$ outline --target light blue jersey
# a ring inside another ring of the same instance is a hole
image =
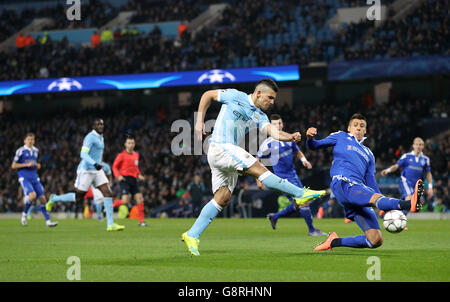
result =
[[[230,143],[234,145],[240,146],[243,142],[246,134],[250,131],[257,129],[261,130],[270,123],[266,114],[254,105],[250,95],[234,89],[219,90],[218,101],[223,104],[216,120],[210,142],[221,143]]]
[[[103,167],[103,171],[104,171],[106,175],[111,175],[112,173],[112,171],[110,167],[107,163],[103,162],[101,162],[101,164]],[[77,169],[77,171],[80,171],[81,170],[83,165],[83,161],[81,161],[78,166]]]
[[[81,156],[82,160],[79,167],[83,170],[96,170],[94,166],[95,163],[101,163],[104,149],[104,140],[103,136],[99,134],[94,130],[87,134],[83,141],[83,145],[81,151]]]

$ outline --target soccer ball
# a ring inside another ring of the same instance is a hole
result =
[[[401,211],[397,210],[393,210],[386,212],[383,219],[384,219],[383,224],[384,228],[389,232],[394,233],[398,233],[402,231],[406,226],[407,222],[407,218],[406,217]]]

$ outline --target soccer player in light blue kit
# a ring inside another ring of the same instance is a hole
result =
[[[204,120],[206,112],[213,100],[222,103],[221,109],[215,124],[208,151],[208,162],[210,166],[212,175],[212,186],[214,197],[210,202],[203,207],[199,216],[192,227],[186,232],[182,234],[182,239],[185,243],[191,255],[199,256],[198,246],[199,242],[199,237],[210,223],[222,210],[228,204],[237,181],[238,175],[244,175],[253,176],[263,183],[265,187],[286,193],[294,197],[296,202],[300,206],[305,206],[312,200],[324,195],[326,191],[316,191],[300,188],[277,176],[268,170],[254,157],[239,145],[243,145],[246,133],[253,133],[258,129],[264,133],[280,141],[300,141],[301,135],[297,132],[291,134],[281,131],[271,125],[265,113],[274,103],[278,87],[272,79],[263,79],[257,83],[253,93],[249,95],[236,89],[214,90],[207,91],[202,95],[198,109],[198,113],[195,128],[196,139],[201,141],[202,135],[206,134],[204,127]]]
[[[365,137],[367,124],[364,116],[358,113],[349,118],[348,133],[341,131],[330,134],[327,138],[320,140],[312,139],[317,133],[317,128],[309,128],[306,133],[307,139],[307,146],[312,150],[323,148],[333,147],[333,154],[334,158],[330,172],[332,178],[331,189],[339,203],[343,206],[346,218],[355,221],[365,234],[353,237],[339,238],[335,232],[330,234],[327,240],[315,247],[314,251],[330,250],[335,247],[376,248],[382,245],[383,239],[378,220],[373,207],[386,211],[393,210],[410,210],[417,213],[422,207],[420,199],[424,192],[422,180],[418,180],[415,185],[415,190],[411,200],[402,200],[386,197],[381,194],[375,179],[375,159],[370,149],[363,145]]]
[[[21,220],[22,225],[27,226],[27,213],[32,204],[36,199],[40,200],[41,204],[45,204],[46,200],[43,188],[36,170],[40,168],[40,165],[37,161],[39,152],[38,148],[34,147],[35,141],[35,135],[32,133],[27,133],[24,140],[24,145],[17,150],[12,164],[12,169],[17,169],[19,179],[23,192],[25,205]],[[58,222],[52,222],[48,213],[44,207],[40,207],[45,219],[47,227],[53,227],[57,226]]]
[[[423,154],[424,142],[420,137],[416,137],[413,142],[413,151],[407,154],[403,154],[397,162],[397,163],[382,171],[380,175],[385,176],[390,173],[394,172],[402,167],[401,178],[399,185],[400,198],[403,199],[410,200],[414,191],[414,186],[417,181],[422,178],[422,175],[425,174],[428,182],[427,198],[431,199],[433,195],[433,181],[429,157]],[[380,217],[385,213],[380,211]],[[404,211],[405,215],[408,211]]]
[[[93,130],[85,136],[80,154],[81,160],[81,169],[77,171],[77,177],[75,183],[76,193],[75,191],[76,205],[78,206],[82,205],[84,195],[85,195],[92,183],[97,189],[99,189],[104,197],[104,204],[107,220],[107,231],[119,231],[124,229],[126,227],[114,223],[113,214],[112,192],[108,184],[108,180],[103,169],[102,159],[104,148],[104,140],[103,135],[104,127],[104,123],[102,119],[98,118],[94,120],[93,126]]]
[[[275,174],[281,178],[286,179],[291,183],[303,189],[303,186],[296,172],[294,162],[294,156],[301,160],[303,165],[311,170],[312,166],[308,161],[295,142],[282,142],[269,137],[261,145],[256,157],[259,159],[269,159],[271,165]],[[291,196],[287,196],[292,203],[277,213],[270,213],[268,217],[274,230],[276,229],[277,220],[281,217],[289,215],[297,211],[298,210],[300,214],[304,219],[309,229],[308,235],[313,236],[323,236],[327,235],[314,227],[313,222],[313,218],[309,206],[297,208],[294,200]],[[284,125],[280,115],[276,114],[272,114],[270,117],[271,124],[279,130],[283,130]],[[261,182],[257,180],[257,184],[260,189],[264,187]]]
[[[46,206],[47,211],[50,212],[55,202],[76,202],[75,192],[66,193],[61,195],[51,194],[47,203]],[[91,185],[93,197],[93,201],[97,212],[98,220],[101,221],[103,217],[102,216],[102,210],[104,199],[104,197],[100,190]],[[101,164],[106,175],[110,178],[109,183],[112,184],[111,178],[112,172],[110,167],[107,163],[103,162]],[[81,161],[77,169],[77,174],[79,173],[82,167],[82,163]]]

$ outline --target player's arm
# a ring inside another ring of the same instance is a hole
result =
[[[115,159],[113,163],[112,169],[115,179],[116,177],[119,181],[123,181],[124,179],[124,178],[120,173],[120,168],[122,164],[123,159],[122,157],[122,153],[119,153]]]
[[[376,172],[375,159],[372,157],[369,163],[369,166],[366,173],[365,178],[365,184],[369,187],[373,189],[376,193],[380,193],[381,195],[381,192],[378,186],[375,176]]]
[[[90,142],[88,137],[86,137],[83,142],[83,145],[80,152],[80,157],[88,163],[92,165],[98,170],[102,169],[102,165],[99,163],[95,162],[95,160],[89,155],[90,149],[91,148],[93,143],[91,141]]]
[[[220,90],[209,90],[202,94],[200,101],[197,112],[197,119],[195,124],[195,128],[196,138],[201,141],[202,135],[206,135],[206,133],[204,129],[204,120],[207,111],[210,106],[212,101],[219,101],[219,98]]]
[[[13,161],[11,168],[14,169],[19,169],[23,168],[30,167],[34,166],[35,164],[34,162],[22,163],[15,162]]]
[[[312,165],[311,164],[306,158],[304,154],[299,150],[298,150],[296,154],[297,154],[297,158],[302,162],[303,166],[304,166],[308,169],[312,169]]]
[[[335,146],[337,142],[337,134],[340,132],[333,133],[328,136],[328,137],[321,140],[315,140],[313,137],[318,134],[317,133],[317,129],[313,127],[311,127],[307,129],[306,135],[307,139],[306,143],[309,149],[314,150],[316,150],[322,148],[326,148],[331,146]]]
[[[399,169],[399,165],[397,164],[395,164],[393,165],[388,168],[381,171],[381,175],[384,176],[385,176],[390,173],[397,171]]]
[[[19,163],[19,162],[21,155],[20,151],[18,150],[17,150],[12,163],[11,168],[14,169],[20,169],[22,168],[31,167],[35,165],[35,163],[36,162],[32,161],[25,163]]]
[[[301,140],[301,136],[299,132],[296,132],[292,134],[282,131],[278,130],[277,127],[274,126],[270,124],[266,124],[268,125],[263,128],[263,131],[266,131],[267,135],[277,140],[281,141],[294,142],[298,142]]]

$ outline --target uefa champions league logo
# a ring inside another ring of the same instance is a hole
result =
[[[78,81],[68,78],[61,78],[55,81],[54,81],[49,85],[47,89],[49,91],[53,91],[56,87],[58,91],[72,91],[74,86],[77,90],[82,90],[82,86]]]
[[[224,82],[234,82],[236,77],[229,72],[222,70],[218,69],[214,69],[207,72],[203,74],[198,78],[197,83],[201,83],[205,82],[210,84],[215,83],[223,83],[224,79],[228,79]]]

